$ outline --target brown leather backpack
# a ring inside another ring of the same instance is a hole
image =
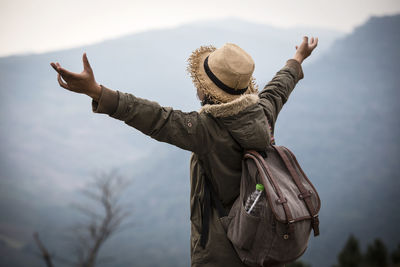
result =
[[[248,266],[269,266],[273,264],[292,262],[301,256],[305,251],[307,247],[312,228],[315,236],[319,235],[319,223],[318,214],[320,207],[320,199],[316,190],[301,168],[296,158],[290,150],[282,146],[271,145],[263,155],[255,151],[246,151],[242,163],[242,174],[240,190],[240,194],[233,205],[228,215],[220,219],[227,233],[228,238],[232,243],[241,260]],[[260,216],[255,216],[247,213],[244,207],[246,199],[254,190],[257,183],[263,184],[265,188],[262,207]]]

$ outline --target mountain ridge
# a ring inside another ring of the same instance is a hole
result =
[[[0,140],[2,147],[0,158],[0,211],[0,234],[19,241],[30,240],[30,235],[12,236],[4,226],[8,224],[27,232],[31,229],[48,232],[45,242],[60,252],[62,246],[56,232],[72,223],[75,215],[68,208],[68,200],[77,199],[75,189],[83,187],[94,170],[120,169],[122,174],[133,179],[133,186],[128,190],[129,202],[133,203],[137,227],[107,243],[102,253],[116,256],[121,260],[112,266],[125,266],[129,263],[138,266],[157,266],[162,262],[171,266],[187,266],[189,262],[189,153],[151,139],[120,122],[91,112],[90,100],[57,87],[55,72],[49,67],[49,62],[56,60],[73,71],[81,71],[81,48],[34,56],[0,59],[0,96],[2,100],[0,120]],[[400,153],[397,137],[399,132],[396,88],[399,83],[396,41],[400,15],[387,19],[372,19],[355,31],[334,41],[328,51],[314,55],[316,59],[303,65],[305,78],[299,82],[279,116],[275,134],[278,143],[290,147],[317,188],[322,199],[321,218],[321,237],[311,239],[310,247],[302,259],[314,266],[329,266],[335,262],[337,252],[351,231],[360,236],[362,244],[379,235],[392,246],[399,241],[399,233],[392,221],[399,220],[396,210],[398,203],[396,195],[400,180],[396,171]],[[218,46],[229,40],[236,41],[255,58],[260,89],[294,52],[291,42],[302,40],[297,33],[282,32],[281,40],[266,38],[262,33],[241,35],[230,32],[204,30],[193,30],[189,27],[175,31],[157,32],[156,36],[143,34],[134,39],[111,41],[87,47],[88,56],[98,81],[107,81],[107,86],[186,110],[199,109],[193,86],[185,71],[185,61],[190,52],[206,39]],[[147,203],[148,192],[160,192],[160,196]],[[25,251],[32,251],[34,245],[29,242]],[[14,258],[16,267],[25,265]],[[358,49],[366,40],[376,40],[370,42]],[[377,53],[376,47],[387,47]],[[383,139],[375,143],[376,135]],[[5,261],[0,260],[0,266],[5,266]],[[383,90],[374,90],[379,85]]]
[[[94,46],[101,44],[118,40],[129,39],[136,36],[149,34],[153,35],[160,32],[173,32],[181,29],[205,28],[228,30],[233,30],[236,32],[256,32],[265,31],[270,32],[285,31],[298,33],[299,32],[320,32],[334,36],[344,35],[346,33],[337,30],[321,27],[301,26],[285,27],[281,27],[273,25],[251,21],[235,17],[228,17],[220,19],[199,20],[164,28],[161,27],[152,29],[129,33],[115,37],[105,38],[102,40],[67,48],[57,49],[41,52],[26,52],[4,56],[0,56],[0,60],[5,58],[16,57],[21,57],[50,54],[57,54],[58,52],[62,52]]]

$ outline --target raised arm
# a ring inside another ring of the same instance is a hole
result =
[[[275,123],[279,113],[298,81],[304,77],[301,64],[311,53],[314,50],[318,43],[318,38],[311,38],[310,43],[307,38],[309,37],[305,36],[300,46],[296,46],[296,52],[293,58],[288,60],[286,64],[273,78],[264,88],[259,94],[261,104],[264,108],[264,110],[270,122],[273,129],[274,129]]]
[[[186,150],[192,151],[198,154],[202,154],[206,152],[207,144],[208,140],[207,129],[203,124],[204,116],[196,112],[184,112],[167,107],[160,106],[158,103],[137,97],[132,94],[109,89],[101,85],[102,92],[98,101],[92,99],[92,106],[93,112],[107,114],[116,119],[123,121],[128,125],[133,127],[145,134],[159,141],[171,144]]]
[[[131,94],[112,90],[98,84],[95,80],[92,69],[85,54],[83,54],[83,61],[84,69],[80,74],[71,72],[61,67],[59,63],[51,63],[51,65],[58,73],[58,81],[60,86],[73,92],[85,94],[92,97],[92,110],[96,113],[103,113],[120,120],[159,141],[166,142],[177,146],[183,149],[195,152],[199,154],[205,153],[207,138],[208,138],[207,131],[202,122],[204,118],[197,112],[184,112],[167,107],[162,107],[158,103],[139,98]]]

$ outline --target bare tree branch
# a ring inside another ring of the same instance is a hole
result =
[[[103,212],[101,216],[97,216],[99,213],[89,208],[78,209],[83,213],[90,216],[92,220],[86,224],[85,236],[91,245],[83,247],[85,257],[79,259],[79,267],[94,267],[100,249],[105,242],[111,236],[114,234],[124,220],[130,213],[125,210],[119,202],[123,189],[125,189],[127,184],[114,170],[109,173],[103,173],[96,176],[91,186],[82,191],[83,195],[96,202],[97,206],[100,205]]]
[[[35,241],[37,245],[41,252],[42,257],[45,261],[47,267],[54,267],[53,263],[52,262],[51,256],[50,254],[41,241],[37,232],[36,231],[33,235]]]
[[[76,241],[73,247],[73,251],[77,261],[74,265],[78,267],[94,267],[101,247],[111,236],[120,230],[130,226],[122,223],[131,213],[126,206],[123,206],[120,202],[123,190],[127,188],[128,182],[119,175],[115,169],[108,173],[103,173],[96,175],[91,183],[81,191],[82,195],[93,202],[93,207],[81,204],[74,204],[73,207],[77,209],[81,214],[85,215],[88,220],[85,222],[77,224],[73,227],[72,231]],[[40,240],[36,232],[34,236],[36,242],[48,267],[54,267],[52,263],[50,255]],[[102,261],[110,261],[111,257],[108,257]]]

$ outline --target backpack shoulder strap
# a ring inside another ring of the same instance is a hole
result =
[[[312,227],[314,232],[314,236],[318,236],[319,234],[319,221],[318,214],[316,209],[312,203],[310,197],[309,199],[310,194],[305,188],[304,186],[301,182],[298,174],[290,163],[290,161],[287,155],[285,154],[285,150],[288,151],[288,150],[282,147],[278,146],[273,146],[281,157],[283,161],[290,173],[293,179],[293,180],[299,189],[301,194],[301,197],[305,203],[307,208],[309,212],[312,217]],[[297,161],[292,153],[290,153],[294,158]]]

